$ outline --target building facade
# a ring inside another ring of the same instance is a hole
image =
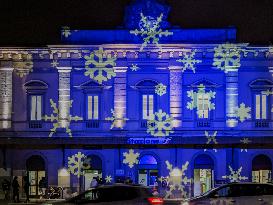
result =
[[[74,187],[81,185],[81,190],[89,188],[92,177],[111,178],[113,183],[129,177],[135,183],[153,186],[157,180],[161,186],[166,181],[168,185],[177,183],[184,187],[188,195],[197,195],[223,183],[239,180],[261,182],[271,181],[272,175],[273,145],[272,116],[273,108],[273,48],[268,46],[253,46],[247,43],[236,43],[236,28],[212,29],[183,29],[170,26],[167,19],[170,8],[153,0],[133,2],[126,9],[123,29],[109,30],[74,30],[64,27],[62,31],[62,43],[58,45],[49,45],[42,47],[0,47],[0,109],[1,179],[18,175],[21,184],[22,177],[27,175],[31,182],[30,195],[35,196],[39,195],[38,185],[41,178],[45,176],[48,186]],[[187,183],[176,180],[170,180],[174,175],[175,169],[180,171],[179,177],[187,177]]]

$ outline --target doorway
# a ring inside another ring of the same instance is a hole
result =
[[[271,182],[272,176],[272,164],[271,160],[268,156],[261,154],[262,155],[258,155],[252,159],[252,182],[265,183]]]

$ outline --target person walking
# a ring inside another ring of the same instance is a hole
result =
[[[29,202],[30,202],[29,197],[29,190],[30,184],[28,178],[28,176],[24,176],[24,188],[23,186],[26,197],[26,203]]]
[[[2,189],[4,193],[4,197],[6,197],[3,199],[8,200],[9,199],[10,187],[10,182],[6,179],[4,179],[2,183]]]
[[[44,198],[46,193],[45,194],[47,186],[46,184],[46,180],[45,177],[42,177],[40,181],[39,182],[39,188],[41,195],[40,197],[41,199]]]
[[[19,177],[15,176],[12,183],[13,195],[13,199],[15,203],[19,203],[19,187],[18,178]]]

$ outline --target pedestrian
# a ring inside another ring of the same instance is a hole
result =
[[[94,178],[92,179],[90,184],[90,188],[96,188],[98,186],[98,182],[96,177],[92,177]]]
[[[2,189],[4,193],[5,198],[3,199],[8,200],[9,199],[10,187],[10,182],[6,179],[4,179],[2,183]]]
[[[18,178],[19,177],[15,176],[12,183],[13,195],[13,199],[15,203],[19,203],[19,187]]]
[[[30,184],[28,178],[28,176],[24,176],[24,190],[26,197],[26,203],[30,201],[29,198],[29,190]]]
[[[44,198],[45,196],[45,194],[47,186],[45,177],[42,177],[40,181],[39,182],[39,191],[41,195],[40,194],[40,199]]]

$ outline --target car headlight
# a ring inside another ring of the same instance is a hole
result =
[[[189,205],[189,203],[187,202],[183,202],[182,205]]]

